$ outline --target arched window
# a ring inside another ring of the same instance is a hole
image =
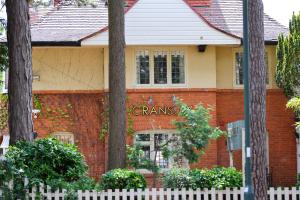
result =
[[[64,143],[73,144],[74,144],[74,134],[69,132],[56,132],[50,135],[54,138],[55,138]]]

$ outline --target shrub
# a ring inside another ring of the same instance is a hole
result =
[[[137,172],[125,169],[114,169],[102,175],[102,178],[100,184],[100,189],[104,190],[111,189],[134,189],[138,188],[145,189],[147,185],[145,179],[143,175]]]
[[[190,175],[190,171],[188,169],[182,168],[172,168],[171,170],[167,171],[164,175],[162,180],[163,182],[163,186],[166,188],[194,188],[196,187],[195,184],[193,177]]]
[[[177,168],[172,169],[167,172],[163,177],[163,184],[165,188],[194,188],[192,189],[201,188],[210,188],[223,189],[227,187],[233,188],[234,187],[242,187],[242,173],[234,168],[217,167],[210,170],[206,169],[196,169],[192,170]]]
[[[194,182],[196,188],[212,188],[214,184],[212,177],[210,176],[208,172],[210,170],[204,169],[195,169],[190,171],[190,175],[192,178]]]
[[[6,181],[12,179],[22,179],[26,176],[29,180],[30,184],[44,183],[53,187],[70,187],[75,186],[84,181],[90,184],[81,184],[86,186],[85,187],[93,185],[93,180],[87,177],[87,166],[84,161],[83,157],[74,145],[64,144],[53,138],[48,138],[44,139],[41,139],[34,142],[19,141],[15,146],[10,147],[6,155],[6,159],[0,166],[0,180]]]
[[[191,175],[193,178],[197,187],[200,188],[210,188],[223,189],[227,187],[233,188],[234,187],[241,187],[242,185],[242,173],[238,171],[234,168],[217,167],[210,170],[205,169],[203,170],[196,169],[191,171]]]

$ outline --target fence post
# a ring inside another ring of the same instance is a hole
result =
[[[137,189],[137,200],[142,200],[143,193],[142,189],[138,188],[140,189]],[[118,199],[117,197],[116,199]]]
[[[78,199],[81,200],[82,200],[82,190],[79,190],[77,191],[78,195]]]
[[[128,190],[124,189],[122,191],[122,198],[123,200],[127,200],[127,191]]]
[[[108,200],[112,200],[112,194],[113,194],[111,189],[109,189],[108,188],[107,193]]]
[[[292,190],[292,200],[296,200],[297,198],[297,194],[296,187],[293,187]]]
[[[210,189],[211,195],[211,200],[216,200],[216,192],[215,188],[211,188],[213,189]]]

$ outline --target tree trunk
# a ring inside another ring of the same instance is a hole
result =
[[[250,54],[250,117],[251,148],[251,155],[254,197],[257,200],[267,200],[267,182],[266,171],[267,167],[266,150],[266,69],[264,55],[265,57],[264,36],[264,17],[262,0],[249,0],[249,32]]]
[[[126,93],[125,70],[125,44],[124,21],[124,0],[108,0],[109,20],[109,110],[109,132],[108,167],[109,170],[117,168],[126,168]]]
[[[12,144],[19,140],[24,140],[33,141],[32,102],[32,58],[31,41],[29,17],[29,6],[27,0],[6,0],[7,20],[8,20],[7,33],[9,64],[9,83],[8,87],[9,107],[9,130]]]

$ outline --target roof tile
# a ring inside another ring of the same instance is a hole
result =
[[[94,8],[90,6],[86,7],[66,6],[61,6],[48,12],[44,15],[36,22],[32,24],[31,32],[32,34],[32,41],[37,42],[53,42],[62,41],[66,42],[71,41],[78,41],[83,38],[107,27],[108,23],[108,13],[107,8],[102,0],[98,0],[98,6]],[[242,0],[184,0],[195,8],[193,9],[202,16],[213,26],[225,32],[242,38]],[[289,30],[267,15],[265,15],[265,41],[277,41],[277,38],[280,33],[285,33]],[[136,0],[127,0],[129,6],[132,6]]]
[[[210,6],[211,2],[211,0],[187,0],[187,1],[191,6],[196,7],[205,7]]]

